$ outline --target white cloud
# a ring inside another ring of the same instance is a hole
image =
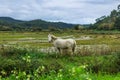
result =
[[[110,14],[110,11],[117,8],[117,6],[120,2],[119,0],[0,0],[0,16],[9,16],[18,19],[24,20],[41,19],[51,21],[61,21],[71,23],[78,23],[82,24],[87,23],[94,23],[96,18],[101,17],[101,16]]]

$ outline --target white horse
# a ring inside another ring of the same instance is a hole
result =
[[[74,53],[76,45],[76,41],[72,39],[62,39],[55,36],[51,34],[49,34],[48,37],[48,41],[52,43],[53,43],[53,44],[58,50],[62,55],[62,51],[64,50],[68,50],[66,51],[71,50],[72,54],[71,52],[71,55]]]

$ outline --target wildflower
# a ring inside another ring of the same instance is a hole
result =
[[[59,68],[59,72],[62,72],[64,70],[60,69]]]
[[[27,80],[30,80],[31,76],[32,75],[27,75]]]
[[[75,73],[75,68],[73,66],[72,71],[72,73]]]
[[[16,70],[12,70],[11,73],[16,74],[17,74],[17,71]]]
[[[20,76],[16,76],[16,79],[20,78],[18,77]]]
[[[41,66],[41,71],[42,71],[46,68],[44,66]]]
[[[84,65],[80,66],[81,68],[85,69],[87,66],[88,65]]]
[[[34,76],[38,77],[38,74],[36,73],[34,73]]]
[[[30,76],[32,75],[27,75],[28,78],[32,77]]]
[[[89,80],[93,80],[91,78],[87,77],[86,79]]]
[[[27,80],[30,80],[30,78],[27,78]]]
[[[29,59],[27,59],[26,62],[30,63],[32,61]]]
[[[58,73],[57,77],[58,75],[58,77],[62,77],[62,74]]]
[[[22,57],[23,60],[26,60],[25,57]]]
[[[30,58],[30,56],[26,56],[29,58]]]
[[[3,70],[0,72],[4,75],[6,75],[6,72]]]
[[[26,75],[26,72],[23,72],[23,75]]]

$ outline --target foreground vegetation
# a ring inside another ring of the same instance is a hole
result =
[[[120,68],[120,52],[112,53],[108,55],[93,55],[85,56],[75,55],[71,56],[67,55],[62,56],[58,54],[49,54],[40,52],[36,52],[38,51],[34,49],[33,50],[29,50],[25,48],[6,47],[2,47],[0,51],[0,76],[1,74],[0,78],[3,80],[22,80],[20,79],[28,80],[32,79],[37,80],[75,80],[119,80],[120,76],[120,72],[119,74]]]

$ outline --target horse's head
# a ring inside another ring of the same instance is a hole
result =
[[[48,42],[52,42],[52,39],[51,34],[48,34]]]
[[[48,34],[48,41],[51,42],[52,42],[58,38],[51,34]]]

